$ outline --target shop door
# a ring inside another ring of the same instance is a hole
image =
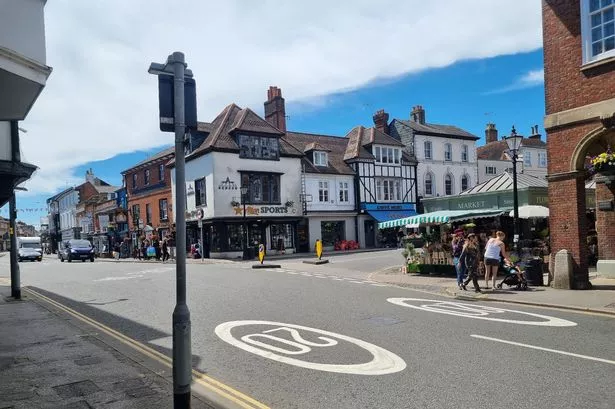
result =
[[[307,219],[302,219],[297,225],[297,252],[310,252],[311,248],[309,240],[309,225]]]
[[[375,222],[371,220],[365,220],[364,222],[365,240],[365,245],[368,249],[375,246]]]
[[[250,254],[250,258],[255,258],[258,253],[259,244],[263,244],[266,250],[268,247],[266,242],[265,225],[263,224],[254,223],[249,225],[248,236],[249,236],[248,247],[251,249]]]

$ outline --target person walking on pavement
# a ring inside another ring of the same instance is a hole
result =
[[[465,281],[461,283],[460,288],[467,291],[466,285],[472,280],[475,290],[475,292],[480,293],[482,292],[479,286],[478,280],[479,258],[479,254],[478,241],[477,237],[474,233],[470,233],[467,237],[460,257],[460,264],[464,265],[467,273],[468,277]]]
[[[463,231],[464,230],[460,229],[455,230],[451,245],[452,249],[453,261],[456,271],[457,279],[457,284],[460,289],[462,287],[465,270],[465,266],[460,261],[460,256],[461,256],[465,241],[463,235]]]
[[[503,241],[505,237],[505,233],[497,230],[495,238],[490,238],[485,247],[484,261],[485,267],[485,278],[486,288],[489,289],[489,276],[492,280],[492,288],[495,289],[497,274],[500,263],[500,258],[503,257],[505,262],[512,264],[508,258],[505,248],[505,245]]]
[[[162,259],[163,263],[167,261],[169,258],[170,257],[168,249],[168,240],[169,239],[165,238],[162,243]]]

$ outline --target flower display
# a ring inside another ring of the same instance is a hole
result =
[[[596,173],[607,170],[615,170],[615,156],[609,147],[606,152],[601,153],[597,156],[591,157],[590,161],[590,165],[588,167],[588,171],[591,173]]]

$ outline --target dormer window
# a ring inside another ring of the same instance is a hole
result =
[[[377,163],[386,164],[399,164],[401,156],[401,149],[397,148],[382,146],[375,146],[373,150],[374,155]]]
[[[268,160],[279,160],[279,140],[275,137],[268,137],[249,135],[239,135],[237,140],[240,150],[239,157],[242,158]]]
[[[313,162],[315,166],[321,166],[325,167],[328,165],[328,161],[327,152],[316,151],[312,154],[314,155],[314,160]]]

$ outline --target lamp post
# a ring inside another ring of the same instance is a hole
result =
[[[248,237],[246,213],[246,198],[248,187],[244,185],[240,186],[241,198],[241,202],[243,206],[243,227],[244,231],[243,248],[243,259],[246,260],[248,259]]]
[[[517,252],[517,257],[520,257],[519,246],[520,237],[519,220],[518,187],[517,182],[517,162],[519,158],[518,152],[519,150],[522,138],[518,135],[513,124],[510,136],[505,138],[509,149],[508,148],[513,167],[513,241],[516,254]]]

